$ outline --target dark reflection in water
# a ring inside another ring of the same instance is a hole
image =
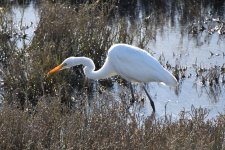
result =
[[[32,3],[36,5],[39,5],[40,1],[41,0],[1,0],[0,3],[0,7],[5,6],[17,6],[25,8],[30,7],[28,6]]]
[[[209,20],[214,18],[218,18],[224,21],[225,9],[225,0],[216,0],[212,1],[202,0],[191,0],[187,1],[183,0],[173,0],[169,1],[165,0],[125,0],[123,1],[117,1],[116,3],[117,7],[117,11],[113,11],[115,15],[118,12],[120,18],[122,17],[126,17],[133,23],[142,18],[146,22],[150,22],[154,24],[158,28],[163,28],[165,24],[169,23],[171,27],[180,26],[182,32],[188,27],[186,26],[197,22],[203,23],[206,19]],[[14,0],[10,1],[1,1],[1,5],[7,4],[16,5],[20,6],[25,8],[30,6],[28,5],[33,2],[33,5],[37,6],[40,4],[39,0]],[[59,2],[70,3],[74,5],[89,2],[91,1],[86,0],[70,0],[62,1],[58,0],[53,2]]]
[[[159,0],[137,0],[136,3],[133,3],[132,6],[128,5],[120,5],[119,8],[119,12],[120,16],[128,16],[134,21],[141,18],[142,17],[147,21],[149,21],[159,27],[159,28],[164,26],[162,25],[169,23],[171,27],[176,27],[176,25],[178,25],[182,27],[185,26],[184,29],[188,24],[192,24],[194,22],[203,22],[206,17],[210,19],[214,17],[224,19],[225,5],[225,1],[221,0],[211,1],[192,0],[188,1],[172,0],[173,1]]]

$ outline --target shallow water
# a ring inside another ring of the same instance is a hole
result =
[[[26,39],[20,38],[20,40],[17,40],[17,44],[18,48],[22,48],[30,43],[34,35],[34,33],[36,29],[40,18],[39,19],[38,9],[36,4],[34,1],[30,1],[32,2],[22,5],[24,6],[13,5],[12,10],[13,21],[15,26],[17,26],[17,32],[18,36],[21,36],[26,35]]]
[[[225,104],[224,93],[225,95],[225,86],[221,83],[222,81],[220,79],[220,84],[215,87],[203,86],[200,80],[196,80],[196,75],[194,67],[195,64],[204,68],[210,68],[216,66],[223,66],[225,59],[223,53],[225,49],[225,40],[224,35],[220,36],[216,33],[212,35],[208,35],[205,30],[204,32],[196,38],[194,35],[185,34],[184,36],[181,36],[179,27],[173,28],[168,25],[166,25],[163,34],[157,32],[156,41],[148,45],[156,54],[154,56],[159,57],[162,52],[164,56],[171,64],[183,66],[187,66],[186,76],[192,74],[191,78],[186,78],[180,83],[180,87],[178,95],[176,95],[173,89],[166,87],[159,86],[156,84],[149,84],[149,90],[151,94],[154,98],[156,105],[157,112],[160,114],[164,114],[164,106],[168,101],[167,108],[167,112],[173,114],[177,115],[180,111],[185,109],[187,111],[191,110],[192,105],[197,108],[199,107],[208,108],[210,111],[209,118],[214,117],[220,112],[224,112]],[[218,54],[211,56],[210,51],[216,54]],[[172,56],[174,52],[175,56]]]
[[[165,104],[167,114],[172,114],[173,118],[177,118],[181,110],[191,111],[191,106],[206,108],[210,110],[208,118],[212,118],[219,114],[217,112],[224,112],[225,106],[225,101],[224,97],[225,93],[225,87],[220,78],[220,82],[218,85],[210,87],[209,85],[203,86],[199,79],[196,80],[196,74],[194,66],[206,68],[210,68],[216,65],[221,67],[224,63],[225,43],[225,35],[220,35],[216,32],[210,35],[207,30],[200,32],[197,34],[188,34],[192,23],[196,23],[206,16],[213,11],[210,6],[202,9],[202,16],[198,19],[193,19],[191,22],[181,23],[182,19],[179,11],[175,11],[175,13],[169,13],[169,15],[173,15],[173,17],[169,17],[164,20],[164,23],[160,23],[156,28],[154,40],[151,40],[146,47],[157,59],[163,56],[164,60],[164,63],[168,61],[171,66],[177,65],[183,67],[188,67],[185,75],[190,77],[182,80],[179,84],[179,88],[175,89],[156,83],[148,83],[148,90],[155,103],[157,116],[163,116],[165,113]],[[25,43],[26,44],[30,43],[39,20],[38,11],[33,2],[31,3],[24,8],[13,6],[14,20],[16,24],[21,24],[21,18],[23,15],[22,22],[22,26],[31,26],[23,31],[29,36]],[[152,110],[148,100],[142,89],[137,85],[135,89],[138,97],[145,99],[144,106],[137,109],[139,113],[145,116],[151,116]],[[151,13],[151,8],[148,10],[140,5],[140,0],[137,5],[138,8],[134,14],[138,15],[134,18],[141,21]],[[115,83],[113,90],[108,89],[116,99],[119,99],[119,95],[124,92],[129,93],[129,89],[123,87]],[[212,13],[211,18],[221,17],[223,20],[225,15],[224,6],[219,9],[218,13]],[[24,46],[24,41],[18,41],[18,47]],[[139,103],[129,110],[133,111],[139,106]],[[211,25],[210,22],[203,26]],[[168,5],[172,5],[170,2]],[[211,24],[214,26],[215,23]]]
[[[168,17],[163,25],[159,24],[156,33],[155,40],[152,40],[146,47],[157,59],[163,56],[164,60],[164,64],[168,61],[173,66],[177,65],[183,67],[187,67],[187,71],[185,73],[186,78],[180,81],[179,88],[175,89],[155,83],[148,83],[148,90],[155,103],[157,117],[165,116],[165,105],[167,114],[172,114],[172,118],[177,118],[181,110],[190,111],[192,107],[198,108],[201,107],[209,110],[209,114],[207,118],[214,118],[219,113],[223,113],[225,109],[225,86],[222,82],[222,78],[220,77],[219,84],[211,86],[207,85],[203,86],[200,79],[196,77],[196,66],[209,69],[215,66],[222,66],[225,61],[224,52],[225,54],[225,35],[220,35],[217,30],[213,34],[209,34],[208,28],[221,25],[215,21],[203,22],[208,15],[212,20],[219,17],[223,22],[225,18],[225,3],[222,2],[223,5],[215,12],[211,7],[201,8],[202,14],[197,19],[197,17],[191,21],[181,25],[182,16],[180,12],[175,11],[174,17]],[[144,92],[140,96],[145,98],[145,105],[140,109],[144,116],[148,116],[152,114],[152,109]],[[201,23],[207,29],[196,34],[189,33],[191,29],[192,24],[198,25]],[[138,19],[142,19],[149,15],[143,13],[141,8],[138,12]],[[115,88],[117,92],[121,91],[121,87],[117,84]],[[137,89],[137,93],[144,91],[138,87]]]

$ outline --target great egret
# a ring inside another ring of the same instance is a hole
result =
[[[84,73],[88,78],[93,79],[101,79],[110,77],[114,75],[119,75],[128,81],[138,82],[142,83],[155,82],[162,82],[170,86],[176,86],[177,82],[176,78],[157,61],[157,60],[144,50],[134,46],[126,44],[115,44],[110,47],[105,63],[99,70],[95,71],[95,65],[91,59],[86,57],[70,57],[66,59],[58,66],[48,72],[48,76],[49,75],[63,69],[72,67],[80,64],[84,65]],[[143,88],[147,95],[149,99],[154,113],[155,111],[155,105],[143,84]],[[134,103],[134,96],[132,86],[130,86],[132,97]]]

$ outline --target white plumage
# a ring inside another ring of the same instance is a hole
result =
[[[152,82],[162,82],[170,86],[176,86],[177,82],[176,78],[157,61],[157,60],[144,50],[134,46],[126,44],[114,44],[109,50],[106,60],[103,66],[99,70],[95,71],[95,66],[93,62],[90,58],[84,57],[70,57],[66,59],[58,66],[48,72],[48,75],[63,69],[72,67],[80,64],[84,65],[84,72],[87,77],[91,79],[100,79],[107,78],[114,75],[118,74],[123,78],[129,81],[145,83]],[[154,112],[154,104],[145,88],[145,91],[149,98]],[[132,92],[133,99],[134,97]]]

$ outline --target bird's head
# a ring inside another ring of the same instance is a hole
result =
[[[70,57],[66,59],[65,59],[62,63],[51,70],[46,74],[49,75],[50,75],[61,70],[68,68],[70,68],[76,65],[79,65],[79,61],[74,57]]]

